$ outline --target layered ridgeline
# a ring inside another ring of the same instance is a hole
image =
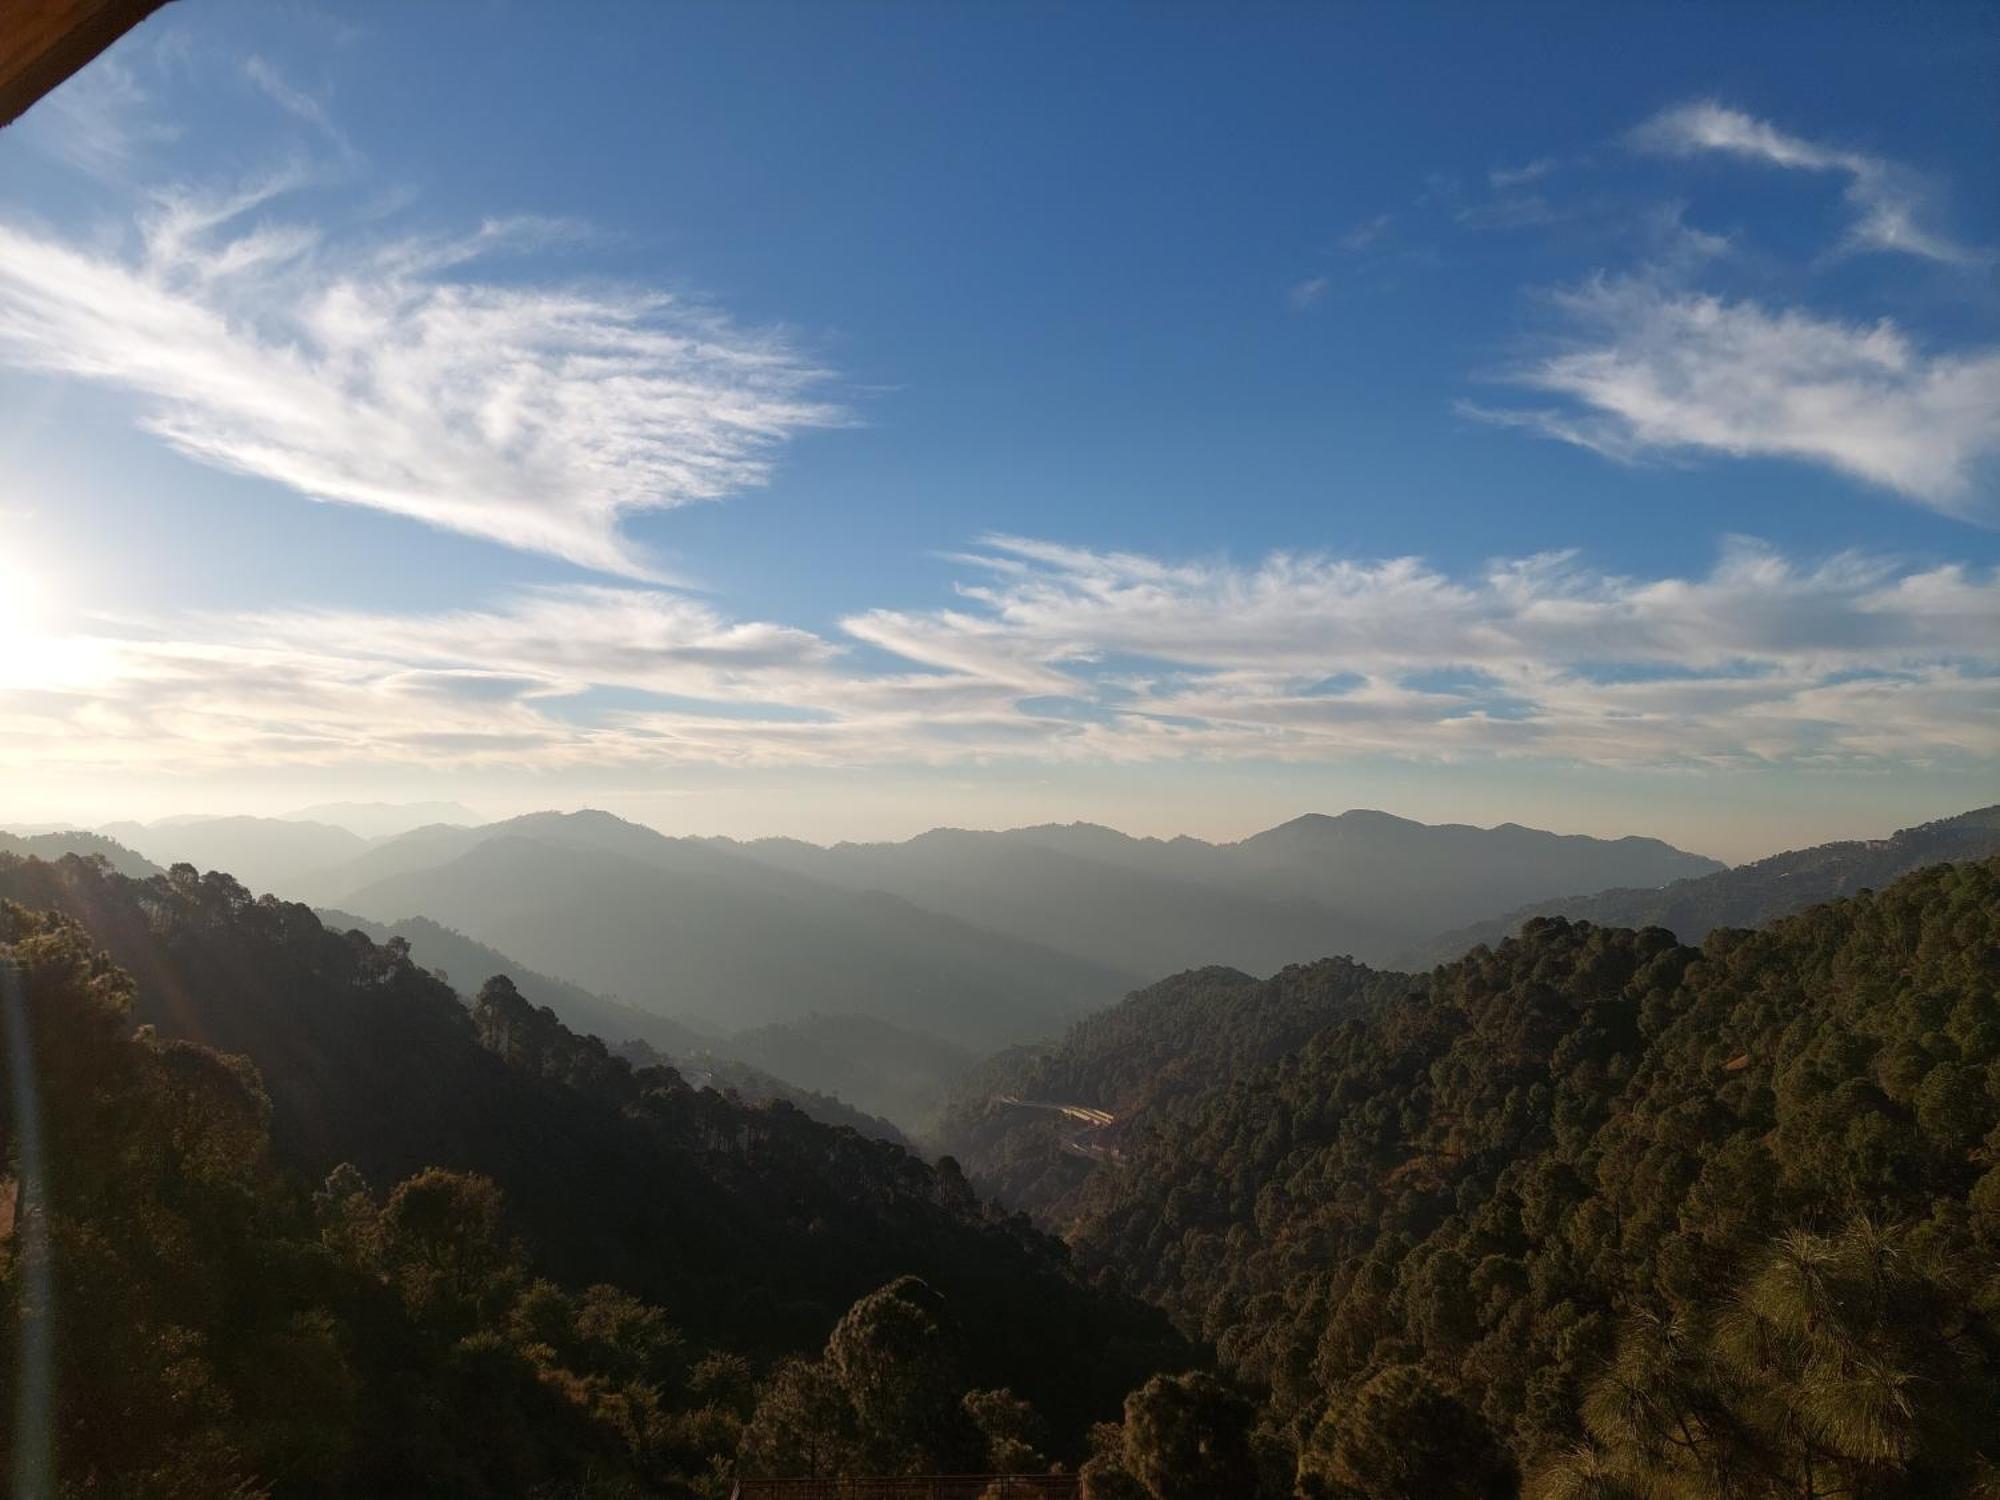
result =
[[[1057,1028],[1127,984],[1127,976],[1095,963],[930,911],[886,894],[838,889],[694,840],[673,839],[602,813],[536,815],[474,830],[425,830],[377,847],[342,871],[341,908],[390,922],[419,912],[545,971],[642,1008],[711,1027],[741,1028],[800,1019],[813,1013],[867,1015],[972,1047],[994,1047]]]
[[[1580,884],[1572,894],[1524,905],[1493,919],[1449,932],[1403,956],[1398,966],[1418,969],[1453,959],[1477,945],[1497,943],[1535,917],[1558,915],[1608,926],[1664,927],[1685,942],[1699,942],[1715,927],[1757,925],[1860,890],[1878,888],[1914,870],[1941,862],[1980,859],[2000,855],[2000,804],[1900,831],[1885,839],[1840,841],[1784,853],[1725,871],[1648,888],[1591,890]]]
[[[7,1044],[33,1048],[50,1213],[9,1218],[0,1270],[17,1309],[39,1253],[22,1227],[47,1223],[55,1250],[56,1460],[76,1492],[152,1494],[524,1494],[558,1481],[597,1495],[723,1493],[740,1453],[783,1473],[798,1459],[770,1436],[807,1380],[843,1464],[984,1466],[999,1443],[1078,1456],[1083,1428],[1153,1369],[1188,1359],[1155,1314],[1078,1282],[1058,1244],[980,1208],[954,1167],[933,1170],[897,1147],[817,1123],[781,1101],[757,1107],[691,1086],[671,1068],[631,1066],[495,978],[467,1004],[398,943],[327,930],[306,907],[252,897],[230,878],[183,869],[140,882],[82,860],[0,860],[0,946],[25,973],[25,997],[8,996]],[[886,1406],[912,1323],[935,1329],[924,1388]],[[4,1123],[7,1172],[20,1181],[20,1097],[10,1089]],[[16,1321],[8,1318],[0,1357],[14,1370]]]
[[[1045,1036],[1139,985],[1191,965],[1226,964],[1258,975],[1337,953],[1370,960],[1534,897],[1615,885],[1651,885],[1720,868],[1653,840],[1567,837],[1520,828],[1432,827],[1372,812],[1305,817],[1236,844],[1134,838],[1085,824],[988,833],[941,830],[898,844],[815,846],[793,842],[672,838],[602,813],[536,814],[478,827],[439,825],[374,839],[312,820],[213,819],[118,827],[119,836],[154,860],[230,870],[251,886],[389,924],[423,916],[593,993],[716,1032],[812,1023],[812,1036],[773,1039],[790,1050],[825,1056],[824,1075],[798,1080],[819,1088],[866,1059],[868,1041],[837,1036],[843,1016],[860,1016],[971,1053]]]
[[[1262,1465],[1314,1494],[1367,1496],[1580,1495],[1904,1496],[1993,1493],[2000,1455],[2000,993],[2000,860],[1925,869],[1890,886],[1749,931],[1718,930],[1697,950],[1657,928],[1634,932],[1551,919],[1374,999],[1275,1065],[1170,1108],[1073,1190],[1072,1249],[1217,1345],[1225,1369],[1262,1398]]]
[[[101,858],[120,873],[141,878],[164,872],[161,868],[104,834],[79,831],[47,831],[20,835],[0,829],[0,853],[53,861],[71,853],[87,858]]]
[[[1236,843],[1134,838],[1093,824],[1053,825],[998,832],[938,830],[901,843],[813,845],[783,839],[725,845],[755,859],[851,889],[885,891],[941,913],[993,927],[1144,979],[1188,968],[1221,964],[1263,976],[1291,964],[1341,953],[1378,964],[1419,938],[1510,909],[1532,895],[1662,883],[1723,868],[1653,839],[1564,836],[1507,824],[1494,828],[1423,824],[1370,810],[1308,815]]]

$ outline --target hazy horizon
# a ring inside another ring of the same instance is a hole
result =
[[[1514,814],[1498,816],[1429,816],[1380,805],[1301,806],[1262,820],[1249,815],[1243,823],[1205,830],[1171,823],[1121,823],[1090,814],[979,822],[960,817],[888,825],[885,831],[807,833],[777,818],[745,825],[711,819],[672,821],[635,815],[603,802],[525,804],[499,809],[444,799],[327,798],[303,804],[257,803],[242,806],[176,805],[169,811],[137,815],[128,809],[106,815],[13,817],[0,807],[0,830],[73,828],[84,832],[127,821],[158,826],[178,820],[238,817],[322,821],[368,836],[386,836],[433,821],[488,824],[538,813],[605,812],[671,837],[720,837],[746,842],[777,837],[827,847],[845,843],[899,843],[933,831],[1004,832],[1040,827],[1080,825],[1100,826],[1136,839],[1190,837],[1214,844],[1231,844],[1303,817],[1375,812],[1429,826],[1452,825],[1488,829],[1510,824],[1556,834],[1611,839],[1629,837],[1651,838],[1734,866],[1798,848],[1845,839],[1871,839],[1989,805],[1976,799],[1896,816],[1894,822],[1871,821],[1859,810],[1846,820],[1823,820],[1799,843],[1767,843],[1741,839],[1731,846],[1746,852],[1733,853],[1652,828],[1633,826],[1564,826]],[[405,810],[435,807],[451,801],[462,815],[445,818],[403,817]],[[390,831],[384,835],[364,825],[371,819],[342,814],[338,809],[378,810]]]
[[[449,6],[320,11],[219,1],[162,9],[0,137],[0,817],[31,823],[284,810],[327,800],[455,799],[494,815],[594,805],[668,832],[851,841],[1067,821],[1227,841],[1307,812],[1373,807],[1417,820],[1654,837],[1732,861],[1911,825],[1991,802],[2000,783],[1999,196],[1978,47],[1939,59],[1888,16],[1824,17],[1809,67],[1775,15],[1622,16],[1618,40],[1461,9],[1442,27],[1415,11],[871,8],[635,7],[600,32],[536,7],[501,8],[469,39]],[[1450,110],[1412,112],[1395,56],[1415,56]],[[1924,84],[1881,101],[1896,69]]]

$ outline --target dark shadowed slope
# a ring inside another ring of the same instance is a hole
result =
[[[305,906],[255,899],[224,875],[130,881],[73,858],[54,865],[0,856],[0,898],[71,915],[138,980],[136,1019],[173,1036],[249,1057],[268,1092],[271,1133],[283,1164],[316,1180],[345,1160],[380,1187],[431,1166],[485,1174],[504,1190],[510,1225],[532,1248],[536,1268],[571,1286],[611,1282],[667,1307],[687,1331],[765,1353],[817,1347],[840,1310],[901,1273],[921,1274],[949,1298],[979,1353],[982,1382],[1032,1394],[1039,1408],[1074,1434],[1168,1353],[1150,1316],[1072,1280],[1061,1249],[1017,1221],[986,1216],[954,1172],[942,1175],[897,1147],[817,1123],[783,1102],[757,1108],[689,1085],[670,1068],[635,1069],[531,1005],[502,979],[470,1008],[399,948],[327,931]]]
[[[1478,944],[1496,944],[1533,917],[1558,915],[1603,925],[1666,928],[1684,942],[1697,943],[1719,926],[1753,927],[1820,902],[1883,885],[1915,869],[1938,862],[1985,858],[2000,853],[2000,804],[1904,830],[1881,840],[1841,841],[1790,852],[1701,878],[1678,881],[1657,889],[1613,889],[1540,901],[1486,922],[1453,931],[1404,955],[1403,967],[1420,968],[1453,959]]]

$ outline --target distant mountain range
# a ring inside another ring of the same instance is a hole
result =
[[[1655,884],[1721,870],[1724,865],[1653,839],[1565,836],[1508,824],[1492,828],[1426,824],[1361,809],[1336,816],[1309,814],[1236,843],[1135,838],[1091,824],[1047,825],[1003,832],[937,830],[902,843],[812,845],[790,840],[715,843],[758,860],[850,889],[887,891],[935,911],[994,927],[1143,978],[1218,963],[1262,975],[1291,963],[1340,953],[1379,964],[1417,939],[1518,905],[1525,893]]]
[[[407,836],[421,847],[417,868],[381,874],[414,853],[403,840],[370,851],[355,867],[368,882],[343,894],[342,906],[389,921],[418,911],[549,972],[642,1007],[702,1024],[737,1029],[824,1013],[860,1013],[976,1047],[993,1047],[1058,1028],[1087,1007],[1127,988],[1130,975],[874,891],[845,891],[698,841],[673,839],[600,813],[534,815],[445,838],[433,829]]]
[[[320,803],[285,815],[286,820],[330,824],[347,829],[365,838],[392,837],[420,827],[435,825],[474,825],[487,820],[463,804],[450,801],[390,802],[350,802]]]
[[[794,841],[674,838],[601,812],[539,813],[474,827],[448,821],[374,838],[332,820],[229,817],[112,824],[98,830],[158,866],[184,861],[233,874],[247,886],[392,926],[421,917],[578,992],[553,1006],[570,1021],[682,1055],[688,1038],[634,1023],[638,1011],[713,1033],[758,1033],[752,1065],[782,1057],[804,1071],[771,1070],[820,1090],[844,1077],[843,1097],[907,1109],[940,1093],[945,1069],[1002,1046],[1048,1035],[1165,972],[1220,963],[1257,974],[1339,953],[1378,963],[1413,944],[1533,898],[1579,889],[1658,884],[1723,868],[1654,839],[1563,836],[1519,827],[1430,826],[1372,811],[1304,817],[1236,843],[1136,838],[1087,823],[987,832],[940,829],[900,843],[815,846]],[[916,1069],[907,1075],[873,1061],[887,1049]],[[411,939],[420,952],[447,946],[436,932]],[[355,810],[331,804],[313,811],[355,822]]]
[[[1755,927],[1819,903],[1884,885],[1929,864],[1983,859],[2000,853],[2000,804],[1896,832],[1886,839],[1842,841],[1792,851],[1717,873],[1645,889],[1606,889],[1526,904],[1498,917],[1449,932],[1405,954],[1395,967],[1416,970],[1452,960],[1478,944],[1495,945],[1534,917],[1558,915],[1609,927],[1663,927],[1687,944],[1698,944],[1716,927]]]

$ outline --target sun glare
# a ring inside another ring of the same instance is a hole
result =
[[[50,601],[48,591],[33,565],[19,557],[0,554],[0,685],[16,685],[32,674],[45,636]]]

